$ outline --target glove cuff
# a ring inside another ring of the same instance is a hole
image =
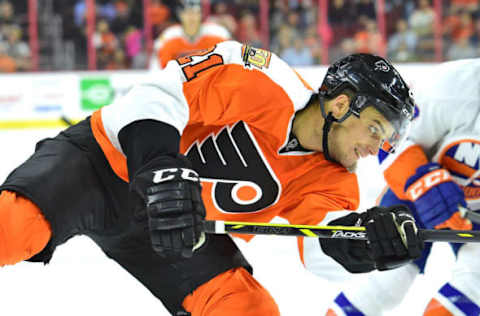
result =
[[[190,161],[183,155],[179,153],[175,154],[167,154],[155,157],[139,168],[136,172],[133,178],[134,178],[139,174],[147,170],[157,169],[176,168],[183,168],[192,169],[192,165]]]

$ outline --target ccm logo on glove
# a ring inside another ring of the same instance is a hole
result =
[[[167,181],[169,181],[175,178],[175,176],[179,174],[179,175],[182,179],[190,181],[197,182],[199,181],[199,176],[194,170],[183,168],[168,168],[170,169],[165,169],[154,171],[154,174],[153,183],[159,183]]]
[[[408,197],[411,201],[416,201],[420,197],[427,191],[433,187],[443,182],[452,181],[451,175],[447,170],[443,169],[437,169],[428,173],[419,179],[412,185],[410,187],[406,193]]]

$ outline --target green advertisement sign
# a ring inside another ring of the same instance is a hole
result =
[[[109,104],[113,101],[115,93],[111,85],[109,78],[91,78],[87,77],[81,79],[80,83],[81,99],[81,106],[82,110],[89,111],[98,109],[104,106]]]

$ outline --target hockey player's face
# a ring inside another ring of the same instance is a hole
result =
[[[189,7],[191,8],[186,8],[181,12],[180,17],[181,21],[185,34],[192,37],[196,35],[199,30],[201,23],[201,19],[202,15],[200,7]]]
[[[372,155],[377,155],[383,141],[393,134],[394,128],[374,107],[367,107],[361,114],[359,118],[352,115],[340,124],[334,124],[329,135],[329,149],[333,158],[345,167],[351,170],[355,169],[356,164],[359,159]]]

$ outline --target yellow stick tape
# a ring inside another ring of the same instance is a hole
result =
[[[60,119],[42,120],[30,120],[0,121],[0,129],[27,129],[48,128],[63,128],[69,126],[64,120]],[[71,120],[74,124],[80,121],[80,119],[74,119],[76,120]]]

